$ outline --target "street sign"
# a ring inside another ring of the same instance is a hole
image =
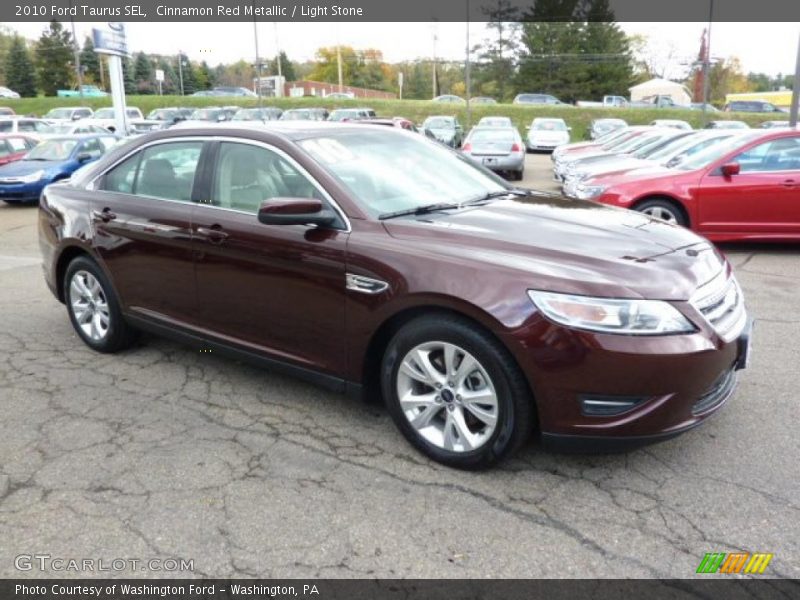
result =
[[[157,82],[163,82],[164,80],[164,71],[161,69],[156,69],[155,72],[155,78]]]
[[[118,22],[108,22],[92,30],[93,36],[93,43],[95,52],[99,53],[125,57],[129,56],[124,23]]]

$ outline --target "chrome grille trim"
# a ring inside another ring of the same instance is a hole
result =
[[[734,276],[729,276],[723,271],[699,289],[689,301],[702,315],[711,327],[727,342],[731,341],[740,335],[746,323],[747,318],[744,301],[740,287]]]

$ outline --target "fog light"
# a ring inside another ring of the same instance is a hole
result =
[[[618,396],[594,395],[580,395],[579,400],[581,407],[581,413],[585,416],[593,416],[597,417],[614,416],[622,414],[634,408],[644,402],[646,398],[642,397]]]

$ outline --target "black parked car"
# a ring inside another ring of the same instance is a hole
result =
[[[757,100],[755,101],[733,101],[726,104],[724,108],[725,112],[743,112],[766,113],[785,113],[786,111],[777,107],[771,103],[766,101]]]

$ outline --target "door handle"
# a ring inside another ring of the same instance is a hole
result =
[[[793,179],[789,179],[784,181],[782,184],[785,187],[790,187],[788,188],[794,187],[798,185],[797,181]]]
[[[107,223],[117,218],[117,215],[111,211],[109,207],[105,207],[100,211],[92,211],[92,216],[93,220],[97,221],[101,221]]]
[[[210,243],[221,244],[224,240],[228,238],[228,234],[222,230],[221,225],[213,225],[209,228],[199,227],[196,229],[197,234],[207,239]]]

